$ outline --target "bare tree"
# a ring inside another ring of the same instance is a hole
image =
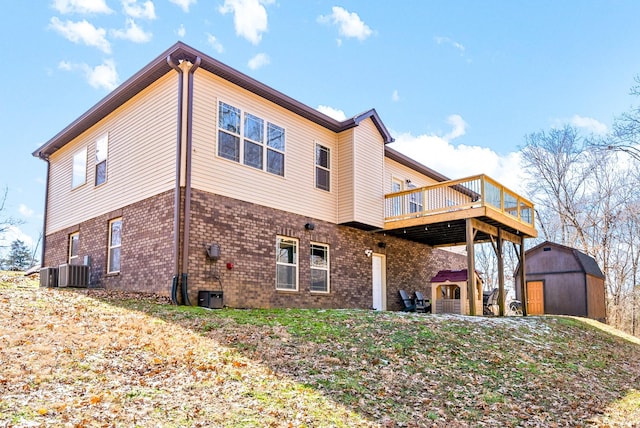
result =
[[[568,125],[561,128],[529,134],[526,138],[526,143],[521,151],[524,169],[529,173],[528,190],[530,197],[537,205],[539,212],[544,212],[538,220],[547,237],[566,245],[578,245],[585,250],[587,246],[587,240],[583,228],[583,207],[588,204],[585,183],[592,172],[589,156],[584,155],[589,142],[579,135],[576,128]]]
[[[5,187],[0,198],[0,239],[4,237],[4,234],[8,231],[10,227],[22,224],[22,221],[6,215],[6,203],[8,195],[8,189],[9,188]]]

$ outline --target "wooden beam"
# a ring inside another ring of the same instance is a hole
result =
[[[475,284],[476,286],[475,269],[474,238],[475,234],[472,219],[466,219],[466,235],[467,257],[467,274],[468,278],[467,282],[469,305],[469,314],[473,316],[476,315],[475,300]]]
[[[498,270],[499,293],[498,296],[499,312],[499,316],[505,316],[505,308],[504,275],[503,245],[502,231],[499,227],[498,231],[498,235],[496,245],[496,250]]]
[[[520,252],[519,250],[520,255],[519,260],[520,258],[520,283],[522,304],[522,308],[523,316],[527,316],[527,298],[526,275],[525,257],[524,242],[524,237],[522,237],[520,244]]]

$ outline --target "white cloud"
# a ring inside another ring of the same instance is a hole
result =
[[[392,94],[392,101],[397,102],[401,99],[400,98],[399,95],[398,90],[394,90]]]
[[[67,71],[73,71],[78,70],[84,73],[88,83],[94,88],[112,90],[117,87],[119,79],[113,60],[105,60],[102,64],[92,68],[92,67],[84,63],[77,64],[61,61],[58,66],[59,69]]]
[[[188,13],[191,4],[195,4],[198,0],[170,0],[172,4],[173,3],[177,5],[182,8],[182,10],[186,13]]]
[[[186,34],[186,29],[182,23],[176,32],[176,33],[180,38],[184,38],[184,37]]]
[[[212,46],[216,52],[220,54],[224,52],[224,48],[222,44],[218,41],[216,37],[210,34],[207,34],[207,40],[208,44]]]
[[[443,136],[443,140],[449,141],[459,137],[465,135],[466,131],[467,124],[460,115],[455,114],[451,115],[447,118],[447,123],[453,126],[452,131]]]
[[[143,30],[137,25],[133,19],[128,18],[126,22],[126,28],[123,30],[111,30],[110,32],[113,37],[116,38],[127,40],[137,43],[144,43],[150,41],[152,37],[152,34]]]
[[[335,119],[339,121],[343,121],[346,120],[346,116],[344,112],[341,110],[330,107],[329,106],[319,105],[317,108],[317,110],[326,115]]]
[[[85,20],[75,22],[71,21],[62,22],[61,20],[56,17],[52,17],[50,21],[50,28],[51,28],[59,33],[68,40],[74,43],[83,43],[88,46],[96,47],[105,53],[111,53],[111,48],[110,44],[106,38],[106,30],[102,28],[95,28],[92,24]]]
[[[20,204],[18,210],[20,214],[24,217],[32,217],[34,213],[34,210],[30,208],[23,204]]]
[[[123,9],[125,14],[130,17],[134,18],[152,20],[156,19],[155,8],[153,1],[149,0],[146,1],[141,4],[137,4],[137,0],[122,0]]]
[[[266,32],[268,27],[266,5],[272,4],[275,0],[225,0],[223,5],[218,8],[219,12],[224,15],[230,12],[234,14],[234,26],[237,35],[243,37],[256,46],[261,41],[262,33]]]
[[[5,252],[14,240],[18,240],[22,241],[26,245],[31,248],[34,246],[34,239],[30,236],[24,233],[19,227],[15,226],[9,226],[0,239],[0,248],[5,248]]]
[[[465,46],[447,37],[437,36],[434,39],[438,45],[442,44],[446,44],[451,46],[458,50],[461,54],[462,55],[463,55],[465,51]]]
[[[270,59],[268,55],[263,53],[259,53],[249,60],[248,65],[250,69],[254,70],[262,67],[269,64],[270,63]]]
[[[334,6],[331,15],[322,15],[318,17],[318,22],[323,23],[332,23],[339,26],[339,34],[348,38],[356,38],[362,41],[364,40],[373,34],[373,30],[362,21],[357,13],[348,11],[342,7]]]
[[[608,127],[601,122],[593,118],[587,117],[583,117],[578,115],[574,115],[569,121],[572,125],[578,128],[581,128],[591,133],[598,135],[605,135],[608,131]]]
[[[95,88],[103,88],[108,90],[112,90],[116,88],[119,80],[117,72],[115,67],[115,63],[111,60],[105,60],[102,64],[92,68],[88,66],[84,68],[89,84]]]
[[[109,14],[113,12],[106,4],[105,0],[54,0],[52,6],[62,14],[78,13],[79,14],[97,14],[102,13]]]
[[[388,146],[412,158],[430,168],[452,179],[464,178],[478,174],[485,174],[512,190],[523,194],[521,159],[519,152],[512,152],[503,157],[490,149],[478,146],[454,145],[442,137],[435,135],[423,135],[415,136],[407,133],[396,136],[396,141]]]

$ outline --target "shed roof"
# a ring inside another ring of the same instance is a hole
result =
[[[338,121],[252,78],[181,42],[177,42],[113,91],[73,122],[44,144],[33,152],[33,156],[46,158],[53,153],[87,130],[172,69],[168,61],[170,59],[177,63],[181,61],[188,61],[194,63],[199,56],[201,60],[200,67],[230,82],[295,113],[317,124],[335,132],[340,132],[355,127],[363,120],[369,118],[373,121],[386,144],[394,141],[376,111],[372,109],[343,121]]]
[[[546,247],[552,246],[571,253],[576,259],[586,274],[605,279],[605,276],[594,258],[574,248],[560,244],[546,241],[526,251],[525,256],[530,256],[530,254],[538,252]]]
[[[439,271],[436,275],[431,278],[431,283],[445,282],[447,281],[452,282],[460,282],[467,281],[468,275],[468,271],[465,269],[461,270],[443,270]],[[476,271],[476,276],[479,280],[480,278],[479,274]]]

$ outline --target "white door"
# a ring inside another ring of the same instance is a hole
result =
[[[372,307],[376,310],[386,310],[386,262],[384,254],[372,254],[372,292],[373,298]]]

